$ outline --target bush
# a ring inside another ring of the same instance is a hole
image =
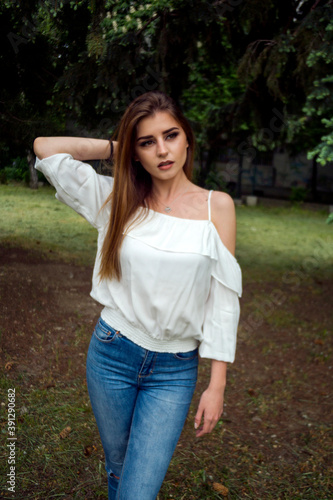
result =
[[[213,169],[212,169],[208,172],[204,185],[205,188],[211,190],[216,190],[227,191],[227,186],[224,177],[225,173],[223,171],[219,171],[217,172]]]
[[[291,189],[291,193],[289,198],[291,202],[296,203],[300,203],[304,202],[308,195],[309,191],[306,189],[302,187],[292,187]]]
[[[14,159],[11,166],[7,166],[2,169],[0,173],[0,183],[5,184],[9,181],[23,181],[28,184],[29,182],[29,166],[26,158],[18,157]]]
[[[333,224],[333,213],[331,213],[328,217],[326,221],[327,224]]]
[[[0,171],[0,184],[8,184],[8,182],[5,170],[3,169],[1,170]]]

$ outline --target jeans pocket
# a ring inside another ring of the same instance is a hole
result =
[[[195,350],[187,352],[182,352],[174,353],[173,356],[177,359],[181,360],[186,361],[192,360],[198,357],[198,348],[195,349]]]
[[[115,329],[111,327],[100,318],[97,323],[94,330],[94,335],[100,342],[107,343],[113,342],[116,338],[120,336],[120,332]]]

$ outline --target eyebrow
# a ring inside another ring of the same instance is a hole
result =
[[[179,128],[177,127],[173,127],[169,129],[162,132],[163,135],[169,133],[174,130],[179,130]],[[148,136],[143,136],[137,139],[137,141],[141,141],[140,140],[153,138],[153,135],[146,135]]]

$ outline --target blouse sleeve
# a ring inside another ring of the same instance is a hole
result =
[[[240,311],[239,301],[237,293],[223,285],[216,279],[212,278],[210,294],[206,303],[205,314],[205,318],[203,328],[203,339],[199,348],[199,353],[202,358],[209,358],[229,362],[233,362],[235,358],[237,333]]]
[[[220,241],[216,246],[211,279],[211,285],[209,295],[205,305],[205,311],[203,329],[203,338],[199,347],[199,353],[201,357],[214,359],[227,362],[234,362],[236,349],[237,332],[240,313],[239,297],[241,297],[242,291],[242,284],[241,271],[239,265],[234,257]]]
[[[76,160],[70,154],[57,154],[41,160],[36,159],[35,168],[43,173],[48,181],[56,188],[56,198],[69,206],[82,216],[93,226],[97,228],[105,223],[105,213],[101,213],[101,208],[112,190],[113,186],[113,178],[97,174],[93,168],[89,164]]]

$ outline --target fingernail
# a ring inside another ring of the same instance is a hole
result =
[[[198,427],[198,425],[195,421],[194,426],[194,428],[197,429]]]

